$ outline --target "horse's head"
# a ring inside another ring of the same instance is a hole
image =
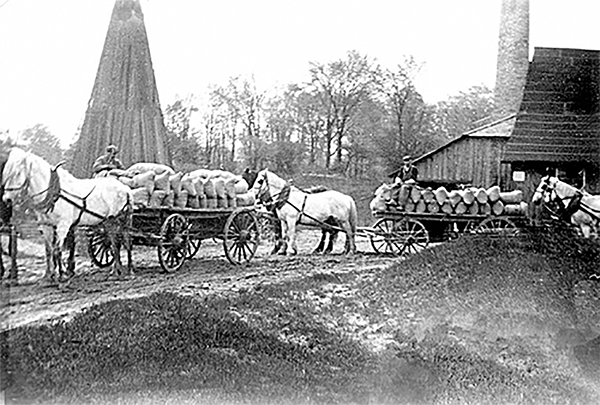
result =
[[[288,183],[267,169],[262,169],[257,175],[251,190],[250,190],[254,195],[256,199],[264,203],[269,203],[273,201],[273,197],[278,196],[279,194]]]
[[[22,198],[22,195],[26,193],[29,186],[29,182],[30,168],[28,164],[28,153],[19,148],[12,148],[8,154],[8,158],[5,163],[2,172],[2,183],[3,193],[2,198],[4,202],[16,201]]]
[[[532,198],[532,203],[538,205],[543,201],[547,204],[551,199],[551,197],[555,189],[558,180],[556,177],[548,176],[544,176],[541,180]]]

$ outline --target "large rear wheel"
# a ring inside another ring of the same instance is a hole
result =
[[[161,266],[164,271],[169,273],[174,272],[181,268],[189,252],[188,247],[189,243],[188,238],[188,229],[187,220],[181,214],[175,213],[167,217],[162,226],[160,232],[160,237],[158,245],[158,256]]]
[[[480,223],[475,230],[475,233],[480,234],[492,235],[499,236],[513,236],[519,233],[519,230],[515,223],[509,219],[504,217],[489,217]]]
[[[237,265],[247,264],[253,257],[259,244],[259,237],[260,233],[258,221],[254,212],[247,209],[241,208],[233,212],[227,220],[224,229],[223,246],[227,258],[232,264]]]
[[[424,225],[420,221],[408,218],[406,218],[398,223],[397,230],[402,236],[404,241],[403,254],[412,254],[417,253],[426,248],[429,243],[429,234]]]

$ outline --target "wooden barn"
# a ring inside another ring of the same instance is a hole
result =
[[[429,185],[443,184],[448,187],[454,184],[470,184],[482,187],[489,187],[493,185],[506,186],[511,176],[510,165],[502,161],[505,146],[510,136],[521,101],[529,64],[529,4],[527,0],[503,0],[502,5],[499,32],[496,83],[494,90],[494,99],[495,109],[491,118],[491,123],[463,134],[437,149],[417,158],[415,164],[419,170],[419,180]]]
[[[551,48],[536,48],[528,73],[520,110],[512,133],[505,146],[502,162],[510,165],[512,174],[509,186],[522,189],[527,197],[531,196],[541,177],[548,173],[556,175],[564,181],[593,193],[600,193],[600,51],[590,50]]]
[[[419,171],[419,178],[422,183],[431,186],[442,185],[449,187],[469,184],[484,187],[507,184],[511,176],[510,165],[501,162],[504,151],[504,147],[510,135],[510,130],[514,124],[515,118],[514,114],[484,126],[465,133],[444,145],[417,158],[414,162]]]

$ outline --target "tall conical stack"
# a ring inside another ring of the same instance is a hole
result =
[[[70,170],[78,177],[90,177],[92,173],[91,167],[95,159],[104,152],[107,144],[115,144],[120,150],[119,157],[126,166],[139,162],[154,162],[168,165],[171,161],[166,142],[166,129],[163,121],[141,6],[138,0],[116,0],[112,15],[91,97],[88,106],[80,136],[75,145],[75,151]]]

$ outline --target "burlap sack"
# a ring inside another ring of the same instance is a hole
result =
[[[216,193],[214,181],[210,179],[205,179],[207,180],[200,180],[203,182],[203,186],[204,194],[206,195],[207,199],[214,199],[217,197],[217,193]]]
[[[145,187],[148,191],[150,195],[153,192],[155,187],[154,184],[155,173],[151,171],[146,172],[138,174],[133,177],[133,188]]]
[[[167,194],[167,190],[158,190],[158,189],[153,191],[150,197],[148,206],[152,208],[156,208],[162,206],[165,198]]]
[[[255,198],[253,193],[252,193],[246,192],[248,193],[238,194],[236,196],[236,206],[238,207],[251,206],[255,204]]]
[[[179,194],[181,190],[181,180],[183,176],[183,172],[177,172],[169,177],[171,188],[177,196]]]
[[[220,178],[215,178],[210,180],[214,185],[217,198],[223,199],[226,198],[225,186],[225,182],[224,179],[219,177]]]
[[[157,174],[161,174],[164,172],[170,172],[170,174],[174,174],[175,172],[172,168],[166,165],[156,163],[146,162],[142,162],[131,165],[126,171],[132,176],[138,174],[147,172],[152,171]]]
[[[174,206],[178,208],[184,208],[187,206],[188,200],[188,193],[186,190],[182,190],[178,193],[180,194],[175,194]]]
[[[137,206],[147,207],[149,203],[150,194],[147,189],[148,188],[142,187],[138,188],[132,189],[133,200],[133,204]]]
[[[170,175],[168,172],[164,172],[160,174],[157,174],[154,179],[155,189],[160,190],[168,191],[170,188]]]
[[[132,178],[125,176],[122,176],[118,177],[118,179],[119,181],[131,188],[133,188],[134,184],[134,182]]]
[[[182,177],[181,182],[181,189],[186,191],[188,194],[188,196],[197,196],[198,194],[193,182],[193,179],[187,174]]]

